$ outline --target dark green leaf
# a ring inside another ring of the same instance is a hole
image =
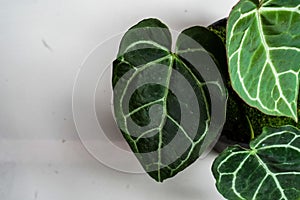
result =
[[[283,126],[279,128],[264,128],[263,133],[257,138],[250,143],[250,150],[244,149],[238,146],[234,146],[227,149],[217,157],[213,164],[212,170],[216,181],[216,185],[220,193],[226,198],[232,200],[236,199],[243,200],[265,200],[269,199],[288,200],[300,200],[300,130],[292,126]]]
[[[121,42],[117,59],[113,62],[113,75],[112,80],[114,91],[114,106],[116,121],[123,135],[145,170],[151,177],[160,182],[176,174],[191,164],[207,149],[214,143],[224,122],[225,114],[226,93],[221,77],[216,66],[218,59],[226,59],[225,51],[213,54],[209,51],[217,51],[209,46],[209,39],[213,38],[217,44],[222,44],[221,40],[210,31],[195,27],[180,34],[177,42],[176,53],[171,53],[171,34],[167,27],[156,19],[146,19],[131,28],[124,36]],[[211,118],[216,109],[218,113],[218,117]]]

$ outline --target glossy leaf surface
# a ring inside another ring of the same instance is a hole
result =
[[[238,94],[250,105],[257,108],[268,115],[284,116],[290,117],[297,121],[297,101],[299,90],[300,50],[300,0],[289,1],[285,0],[241,0],[232,10],[228,20],[226,44],[229,62],[229,69],[232,85]]]
[[[225,119],[226,92],[220,74],[218,77],[217,59],[225,60],[225,48],[219,38],[213,33],[203,27],[193,27],[182,32],[178,37],[175,54],[171,52],[171,34],[169,30],[163,23],[156,19],[145,19],[126,32],[121,42],[117,59],[113,62],[113,75],[112,80],[114,91],[114,107],[116,121],[123,135],[145,170],[151,177],[160,182],[176,174],[191,164],[216,141]],[[208,49],[211,38],[215,39],[224,49],[218,51],[212,46]],[[219,117],[212,119],[213,107],[212,102],[221,108],[217,108]],[[214,72],[212,77],[211,72]]]
[[[250,143],[250,149],[245,149],[238,146],[231,146],[218,156],[214,162],[212,169],[216,181],[216,185],[220,193],[226,198],[230,200],[238,199],[241,200],[264,200],[268,199],[289,200],[296,200],[300,199],[300,130],[292,126],[283,126],[279,128],[265,128],[260,136]]]

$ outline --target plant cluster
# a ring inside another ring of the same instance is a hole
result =
[[[157,19],[146,19],[131,27],[122,38],[117,57],[113,64],[113,72],[112,83],[114,91],[114,105],[116,121],[124,137],[147,173],[158,182],[174,176],[197,160],[201,156],[205,154],[215,142],[223,128],[222,134],[228,138],[236,140],[237,144],[227,148],[216,158],[212,166],[212,172],[215,178],[218,191],[227,199],[261,200],[274,199],[300,200],[300,133],[298,119],[300,113],[299,96],[300,46],[300,0],[241,0],[233,8],[228,18],[219,21],[208,27],[196,26],[185,29],[177,37],[174,51],[172,51],[172,36],[168,27]],[[239,146],[238,142],[249,143],[248,148]]]

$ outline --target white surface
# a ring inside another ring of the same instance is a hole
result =
[[[212,154],[203,160],[198,161],[186,170],[175,177],[160,184],[156,183],[145,174],[129,174],[113,170],[105,166],[92,157],[86,150],[80,141],[76,131],[72,115],[72,90],[80,65],[92,49],[111,36],[127,30],[131,26],[143,18],[152,17],[159,18],[171,28],[178,31],[193,25],[207,25],[221,18],[226,17],[237,0],[191,0],[171,1],[153,0],[149,1],[135,0],[60,0],[26,0],[20,1],[0,0],[0,67],[0,91],[1,95],[0,114],[0,199],[7,200],[79,200],[83,199],[94,200],[110,200],[121,199],[141,200],[156,199],[169,200],[197,200],[202,199],[219,200],[223,198],[216,191],[210,168],[215,155]]]

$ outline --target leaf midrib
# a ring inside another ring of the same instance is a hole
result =
[[[282,90],[281,84],[279,82],[278,73],[276,69],[271,60],[270,52],[269,47],[267,43],[263,33],[264,33],[262,25],[262,21],[260,16],[260,12],[262,12],[258,9],[257,11],[256,9],[256,14],[255,14],[257,21],[259,33],[260,39],[261,37],[262,44],[266,52],[266,57],[267,57],[266,61],[269,65],[273,74],[274,78],[275,76],[276,85],[280,94],[280,96],[288,107],[295,120],[297,120],[297,115],[291,106],[291,105],[287,100],[285,96],[283,95]],[[280,112],[277,108],[277,101],[276,104],[275,104],[277,112],[281,113]],[[266,64],[263,69],[261,71],[263,72],[267,66]],[[260,84],[258,84],[258,89],[260,88]],[[258,93],[259,95],[259,92]]]
[[[167,76],[166,83],[165,92],[163,98],[163,114],[162,112],[163,119],[160,124],[158,130],[159,128],[159,136],[158,153],[158,165],[157,163],[158,170],[157,168],[158,176],[158,181],[161,182],[161,176],[160,171],[161,173],[161,169],[162,161],[161,163],[162,158],[161,157],[162,137],[162,132],[163,126],[165,123],[167,119],[167,99],[169,92],[170,81],[171,79],[174,60],[173,55],[171,55],[170,59],[170,63]]]
[[[288,199],[285,194],[283,188],[282,188],[280,183],[277,178],[271,170],[269,170],[268,166],[265,164],[257,154],[253,154],[257,159],[260,164],[265,170],[267,172],[267,176],[271,176],[275,183],[278,189],[279,189],[282,196],[285,200],[289,200]]]
[[[152,66],[153,64],[158,63],[167,59],[171,59],[169,58],[172,56],[168,55],[161,58],[160,58],[148,63],[143,66],[139,68],[136,68],[134,69],[135,71],[131,77],[126,81],[126,84],[122,93],[121,94],[119,104],[121,112],[124,113],[124,111],[122,103],[126,93],[129,85],[131,82],[139,73],[147,68]],[[135,143],[135,142],[131,137],[129,133],[129,131],[127,125],[127,120],[126,115],[122,114],[123,121],[126,134],[127,134],[132,142]],[[135,144],[135,151],[138,152],[139,152],[137,147]]]

